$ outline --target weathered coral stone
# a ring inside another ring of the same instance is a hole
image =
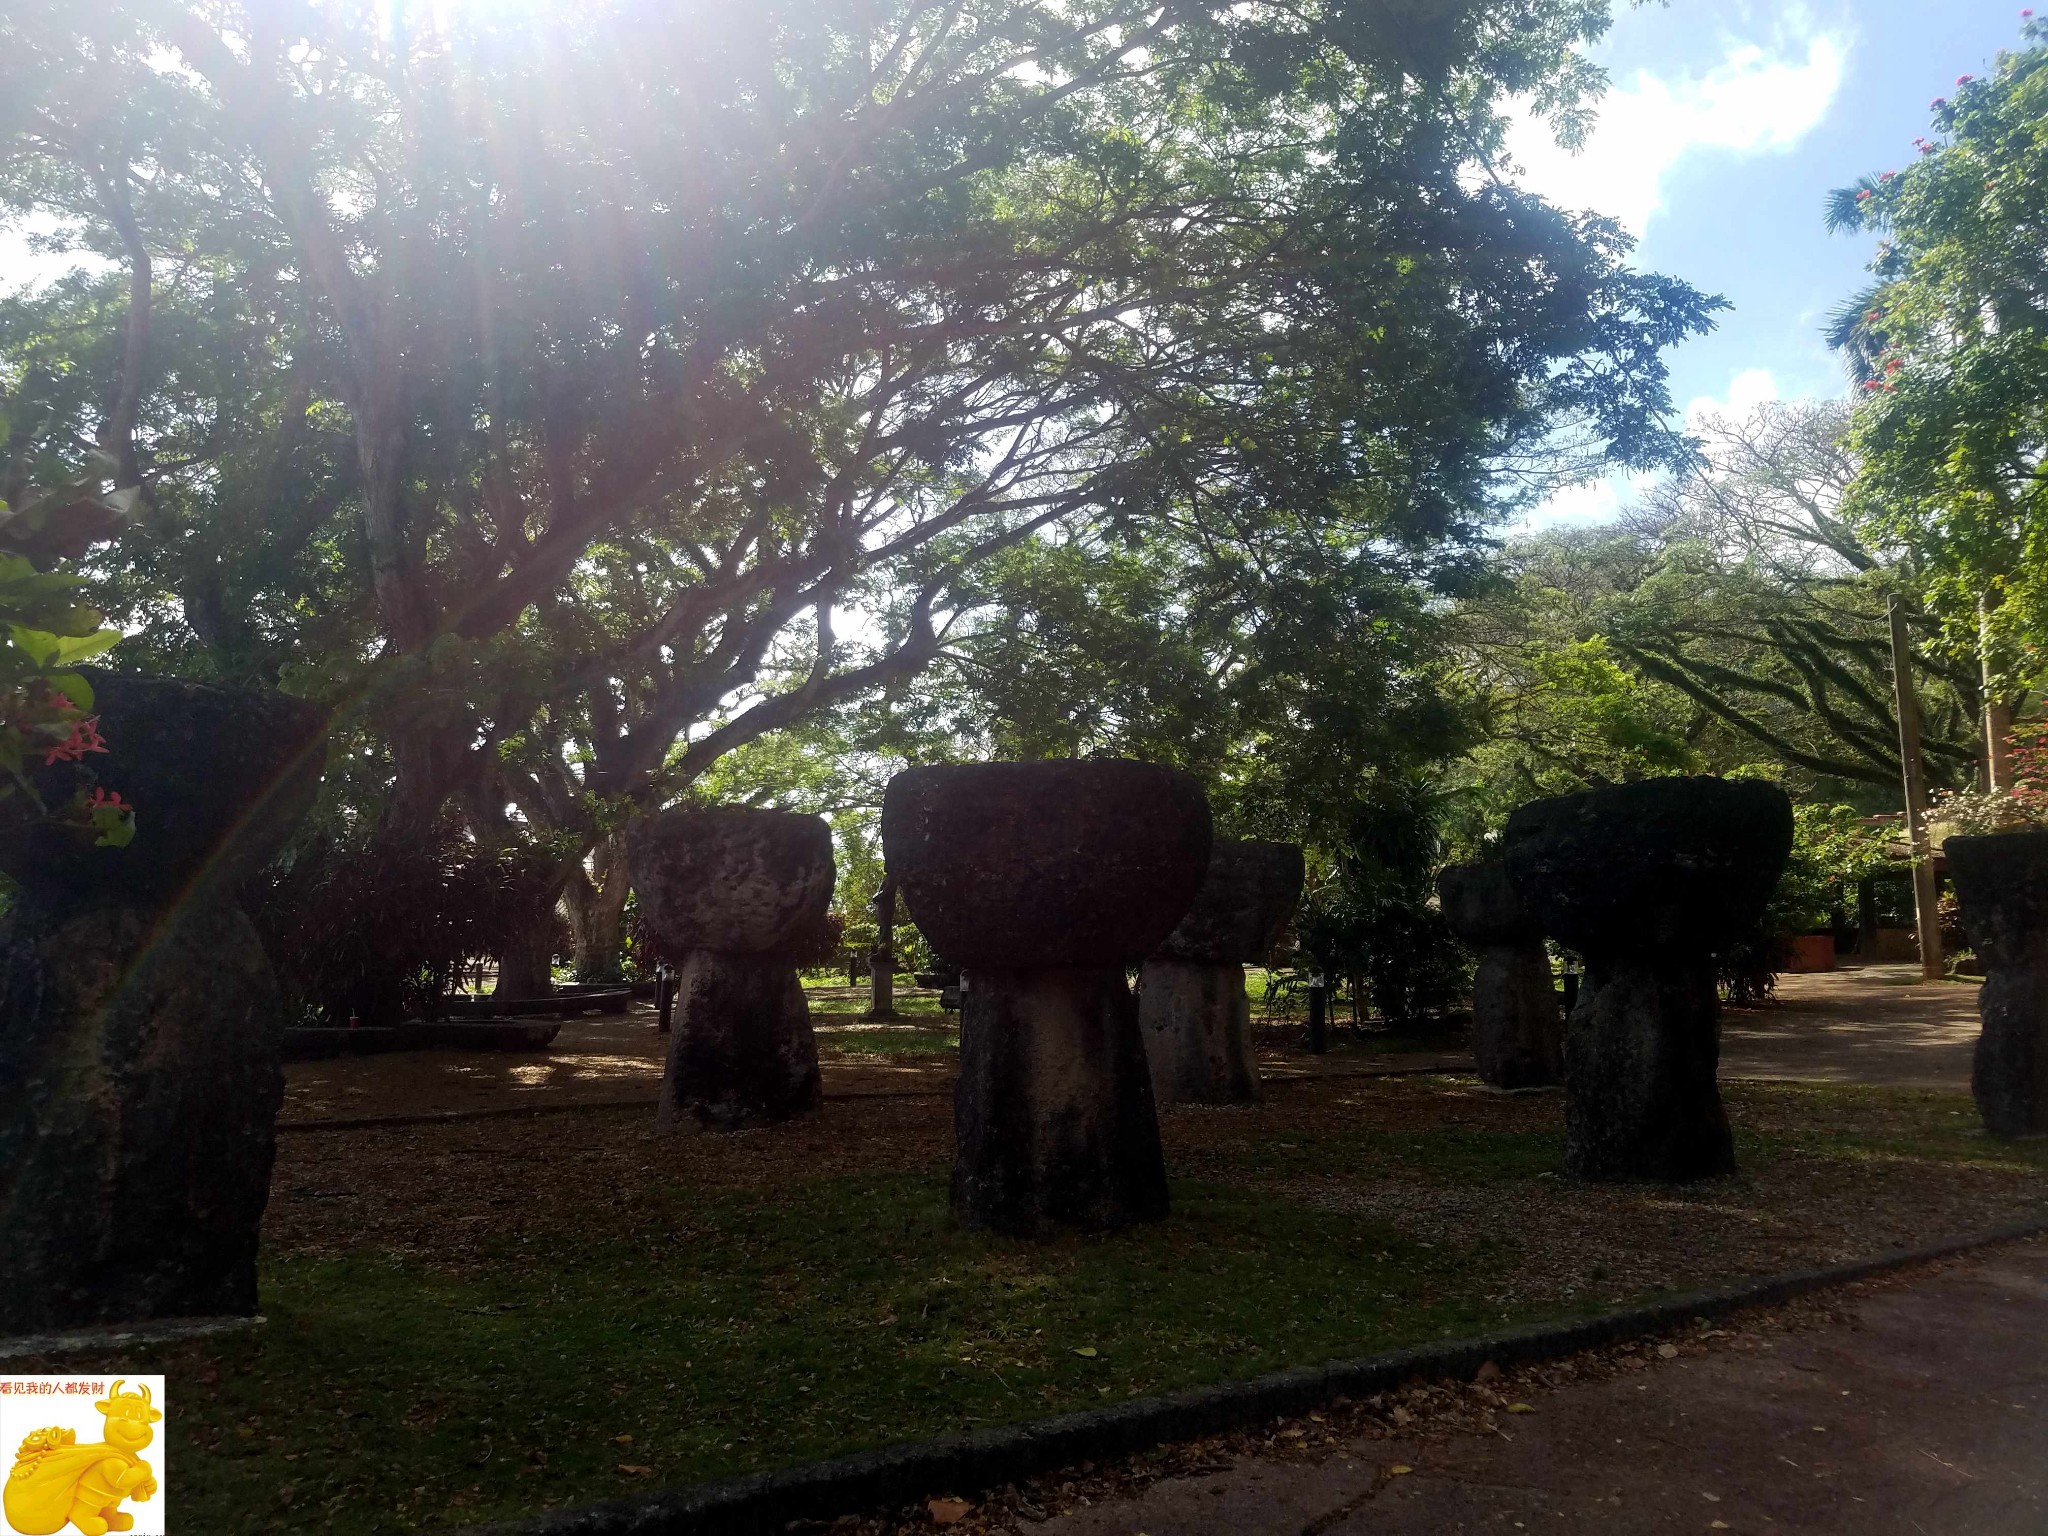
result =
[[[1100,760],[936,766],[907,770],[890,782],[882,828],[887,861],[914,921],[935,949],[962,967],[961,1067],[955,1102],[954,1211],[964,1226],[1042,1237],[1064,1229],[1107,1230],[1166,1215],[1168,1193],[1145,1051],[1124,969],[1158,948],[1193,902],[1207,869],[1212,835],[1208,807],[1198,781],[1177,771],[1129,761]]]
[[[238,883],[274,855],[311,802],[324,766],[324,713],[285,695],[108,673],[88,670],[107,753],[35,772],[44,804],[63,805],[92,777],[138,807],[140,832],[127,848],[103,848],[32,820],[17,796],[0,831],[0,863],[20,886],[0,940],[0,1334],[167,1317],[246,1314],[256,1310],[258,1229],[268,1193],[282,1087],[280,995],[259,938],[235,898]]]
[[[731,1130],[781,1121],[819,1109],[821,1088],[815,1039],[794,960],[823,923],[834,885],[830,829],[820,817],[749,808],[672,812],[657,818],[636,846],[633,869],[643,928],[659,953],[682,958],[658,1117],[662,1128],[678,1127],[686,1117],[709,1129]]]
[[[1982,1027],[1973,1062],[1972,1091],[1988,1131],[2006,1137],[2048,1134],[2048,830],[1947,838],[1943,850],[1970,943],[1987,967],[1978,1000]]]
[[[1541,930],[1516,896],[1504,865],[1494,861],[1450,866],[1441,873],[1438,884],[1441,909],[1452,930],[1479,954],[1474,984],[1473,1045],[1481,1079],[1496,1088],[1517,1089],[1551,1085],[1562,1080],[1565,1025]]]
[[[1288,844],[1217,839],[1213,845],[1208,873],[1191,909],[1142,970],[1139,996],[1141,1028],[1157,1103],[1245,1103],[1258,1099],[1258,1077],[1243,966],[1270,952],[1295,910],[1304,878],[1302,849]]]
[[[1534,802],[1515,811],[1506,830],[1506,863],[1514,889],[1542,929],[1585,958],[1587,979],[1568,1025],[1566,1049],[1566,1171],[1583,1179],[1689,1181],[1734,1171],[1732,1139],[1718,1090],[1718,1012],[1714,955],[1758,921],[1790,851],[1793,819],[1786,794],[1769,783],[1673,776]]]

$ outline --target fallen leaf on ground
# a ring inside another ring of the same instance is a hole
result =
[[[1665,1343],[1658,1346],[1657,1353],[1660,1358],[1667,1359],[1676,1358],[1679,1352],[1677,1347],[1670,1343]]]
[[[1095,1358],[1098,1354],[1097,1349],[1091,1346],[1076,1347],[1073,1352],[1077,1355],[1086,1358]]]
[[[628,1476],[641,1477],[652,1475],[654,1469],[650,1466],[633,1464],[618,1464],[617,1469],[620,1474]]]
[[[1507,1411],[1512,1414],[1518,1414],[1531,1413],[1535,1411],[1531,1405],[1523,1402],[1516,1402],[1508,1405]]]
[[[1405,1475],[1412,1472],[1413,1468],[1405,1464],[1397,1464],[1389,1467],[1389,1476],[1396,1476]]]
[[[966,1501],[952,1496],[929,1499],[927,1506],[930,1517],[935,1524],[946,1525],[957,1523],[966,1517],[973,1507]]]

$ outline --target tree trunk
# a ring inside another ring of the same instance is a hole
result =
[[[580,982],[616,981],[623,978],[623,919],[630,886],[627,834],[618,832],[603,840],[592,854],[592,872],[572,880],[567,892],[573,943],[575,978]]]
[[[553,992],[552,962],[558,928],[555,900],[550,899],[545,909],[516,934],[499,957],[499,971],[493,997],[500,1000],[515,1001],[551,996]]]
[[[1877,956],[1879,940],[1878,933],[1879,922],[1874,878],[1867,876],[1859,880],[1857,887],[1857,908],[1855,953],[1859,959],[1874,960]]]
[[[1889,602],[1890,633],[1900,738],[1904,797],[1909,844],[1913,857],[1916,932],[1924,980],[1940,980],[1945,973],[1939,917],[1937,880],[1925,828],[1927,795],[1921,744],[1920,719],[1911,669],[1911,657],[1901,602],[1895,595]]]
[[[2012,709],[2002,693],[1996,676],[1990,618],[1992,605],[1988,596],[1980,596],[1978,605],[1980,666],[1985,773],[1985,788],[1991,792],[2007,792],[2013,788],[2009,741],[2013,726]]]
[[[871,1000],[866,1019],[885,1021],[899,1018],[894,1006],[893,984],[895,971],[894,934],[897,909],[897,894],[894,882],[885,878],[872,904],[877,920],[877,938],[869,958]]]

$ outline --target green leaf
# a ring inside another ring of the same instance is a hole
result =
[[[122,638],[120,631],[109,628],[92,629],[82,634],[55,633],[10,624],[9,628],[15,645],[28,652],[42,668],[64,666],[104,653]]]
[[[91,812],[92,825],[99,833],[94,846],[119,848],[127,846],[134,838],[136,829],[133,815],[129,812],[100,807]]]
[[[93,707],[94,693],[88,681],[80,674],[73,672],[56,672],[47,674],[43,680],[50,687],[67,698],[80,711],[89,713]]]

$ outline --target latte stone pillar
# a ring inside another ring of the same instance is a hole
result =
[[[1191,905],[1208,868],[1212,823],[1199,782],[1176,770],[1116,759],[914,767],[890,781],[882,813],[885,855],[913,920],[936,951],[962,966],[961,1066],[955,1099],[954,1213],[963,1226],[1037,1238],[1068,1230],[1110,1230],[1166,1215],[1168,1196],[1151,1082],[1126,969],[1157,949]]]
[[[1951,836],[1942,847],[1969,940],[1987,969],[1977,1000],[1983,1025],[1974,1056],[1972,1092],[1987,1130],[2004,1138],[2048,1134],[2048,830],[1978,836]]]
[[[1473,1043],[1480,1078],[1495,1088],[1518,1089],[1555,1085],[1563,1078],[1564,1020],[1541,931],[1516,896],[1504,865],[1497,862],[1477,862],[1446,867],[1438,881],[1441,909],[1452,930],[1479,954],[1474,984]]]
[[[1782,789],[1761,781],[1671,776],[1532,802],[1510,816],[1504,857],[1515,891],[1542,930],[1585,957],[1587,977],[1566,1029],[1566,1173],[1585,1180],[1691,1181],[1734,1171],[1732,1140],[1716,1082],[1719,1025],[1714,956],[1758,922],[1788,856],[1792,838],[1791,806]]]
[[[674,984],[673,1020],[657,1119],[664,1130],[685,1124],[727,1131],[783,1121],[821,1107],[821,1087],[815,1039],[793,956],[813,942],[828,910],[835,874],[829,828],[822,818],[761,808],[672,811],[656,818],[635,848],[632,868],[642,927],[659,953],[684,956]]]
[[[238,887],[275,855],[313,800],[324,764],[325,714],[316,706],[285,695],[86,670],[107,752],[31,772],[44,804],[59,807],[88,785],[115,792],[138,809],[138,833],[126,848],[105,847],[41,821],[21,794],[0,803],[0,864],[18,885],[0,943],[0,1335],[163,1318],[252,1314],[257,1308],[256,1258],[282,1096],[282,1003],[258,933],[238,903]]]
[[[1162,946],[1143,965],[1139,993],[1139,1015],[1156,1103],[1255,1103],[1259,1085],[1243,966],[1269,953],[1294,912],[1304,879],[1303,854],[1294,844],[1217,839],[1213,845],[1208,871],[1194,904]]]

